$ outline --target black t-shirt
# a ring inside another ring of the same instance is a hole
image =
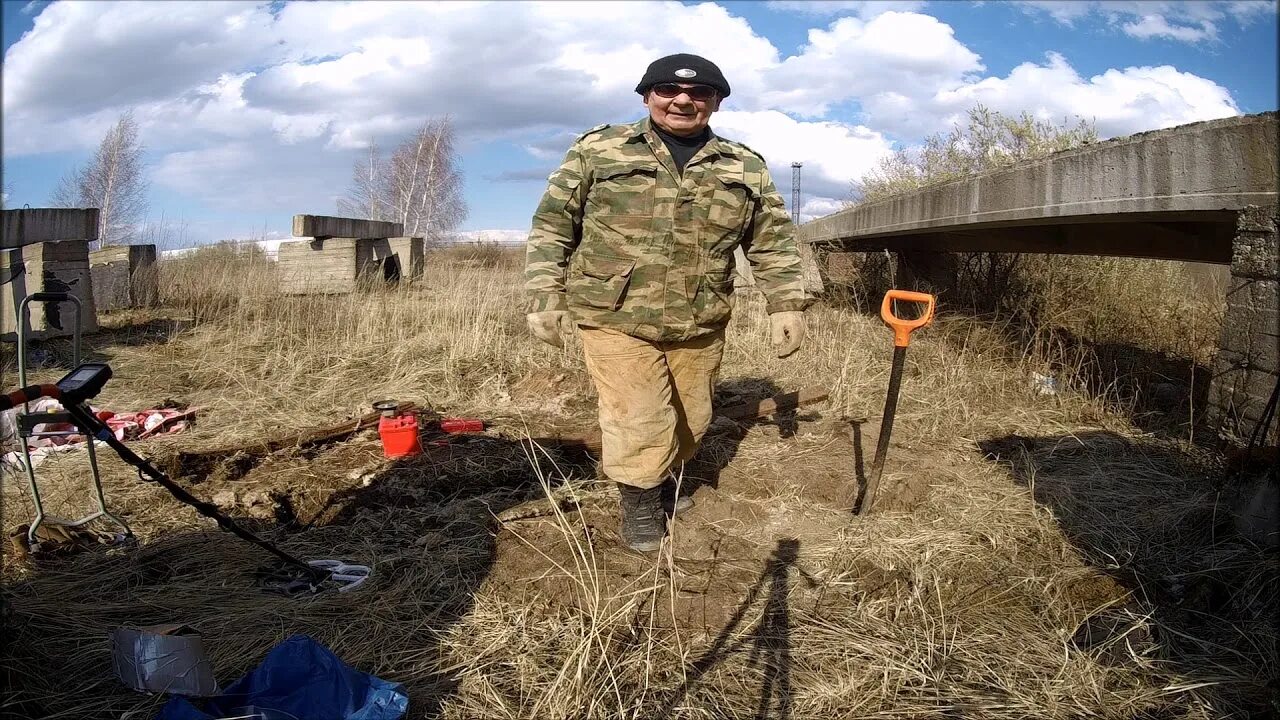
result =
[[[704,128],[702,132],[697,135],[689,137],[681,137],[670,134],[664,131],[655,124],[651,127],[662,140],[673,157],[678,172],[682,175],[684,166],[709,140],[711,136],[710,128]]]

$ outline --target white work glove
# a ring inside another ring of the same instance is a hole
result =
[[[799,349],[805,335],[805,323],[803,311],[782,311],[770,314],[772,344],[779,358],[787,357]]]
[[[562,333],[571,332],[571,324],[568,311],[560,310],[547,310],[547,311],[527,313],[527,321],[530,332],[540,340],[556,347],[563,347]]]

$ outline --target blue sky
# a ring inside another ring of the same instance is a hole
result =
[[[633,86],[650,60],[672,52],[696,52],[720,64],[735,90],[711,124],[719,133],[751,145],[766,157],[789,204],[791,161],[805,162],[803,217],[835,211],[853,181],[893,149],[946,129],[977,101],[1010,114],[1026,111],[1046,119],[1091,118],[1104,137],[1277,108],[1277,8],[1271,0],[1216,2],[1142,0],[988,2],[855,1],[725,2],[491,3],[60,3],[4,1],[3,177],[6,207],[46,205],[59,178],[87,159],[108,127],[128,108],[140,121],[151,183],[150,220],[182,228],[179,244],[248,237],[287,237],[293,213],[334,214],[365,143],[393,146],[429,117],[449,114],[455,120],[469,216],[461,230],[515,239],[525,232],[546,178],[575,134],[600,122],[631,122],[644,112]]]

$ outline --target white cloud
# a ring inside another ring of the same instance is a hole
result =
[[[1276,13],[1276,3],[1272,0],[1234,0],[1227,2],[1210,0],[1014,0],[1031,14],[1047,14],[1058,22],[1070,26],[1082,19],[1095,15],[1106,20],[1110,26],[1119,26],[1126,34],[1140,39],[1163,38],[1190,43],[1218,40],[1219,24],[1229,18],[1239,26],[1245,26],[1260,17]]]
[[[955,39],[953,29],[934,18],[918,14],[889,12],[867,22],[852,18],[842,18],[831,24],[827,30],[811,29],[808,42],[799,55],[788,58],[775,67],[762,69],[762,74],[767,85],[757,104],[763,108],[775,108],[807,117],[823,117],[835,105],[851,99],[865,100],[886,93],[909,93],[916,97],[926,97],[940,88],[957,84],[983,67],[978,56]]]
[[[34,27],[5,53],[4,105],[6,112],[41,111],[44,115],[85,113],[106,108],[119,108],[168,98],[209,79],[210,69],[272,61],[273,53],[269,13],[255,4],[240,2],[183,4],[179,12],[169,3],[141,2],[99,3],[57,3],[46,6],[34,20]]]
[[[1233,114],[1237,108],[1224,87],[1168,66],[1114,69],[1083,79],[1061,55],[1020,65],[1004,77],[985,76],[981,58],[936,17],[910,12],[919,2],[813,4],[843,15],[810,30],[804,48],[788,57],[725,6],[705,3],[326,2],[289,4],[275,11],[255,3],[58,3],[42,8],[33,28],[5,56],[3,129],[7,156],[93,148],[124,108],[135,108],[147,146],[156,154],[155,183],[216,208],[242,212],[332,212],[334,198],[346,189],[355,152],[373,139],[388,148],[431,116],[452,115],[463,154],[483,141],[501,140],[526,152],[505,171],[485,168],[484,183],[516,178],[559,161],[574,136],[599,122],[626,122],[644,113],[634,85],[650,60],[672,52],[695,52],[718,62],[734,89],[712,126],[766,155],[780,189],[790,189],[790,162],[804,162],[805,210],[844,199],[850,179],[863,173],[897,141],[909,142],[946,127],[976,101],[1006,112],[1028,111],[1053,120],[1076,114],[1097,118],[1100,133],[1114,135]],[[1226,17],[1242,22],[1259,14],[1257,2],[1226,5],[1112,2],[1026,7],[1068,23],[1092,13],[1114,13],[1154,37],[1217,27]]]
[[[837,212],[845,208],[846,199],[823,198],[819,197],[809,198],[806,193],[806,199],[801,202],[800,223],[805,222]]]
[[[765,4],[773,10],[820,16],[851,15],[867,20],[885,12],[895,11],[912,12],[920,10],[927,4],[924,0],[771,0]]]
[[[718,135],[742,142],[763,156],[768,164],[776,185],[789,197],[793,161],[803,163],[801,186],[806,196],[841,198],[848,194],[850,179],[863,173],[891,150],[891,143],[881,134],[864,127],[835,122],[803,122],[795,120],[781,112],[772,110],[755,112],[719,112],[712,117],[712,126]]]
[[[1182,25],[1170,25],[1163,15],[1146,15],[1136,22],[1126,23],[1123,27],[1125,33],[1136,38],[1145,39],[1156,37],[1164,37],[1185,42],[1195,42],[1216,37],[1216,27],[1211,23],[1203,20],[1198,26]]]
[[[1029,11],[1046,13],[1062,24],[1071,25],[1077,20],[1088,15],[1094,10],[1093,3],[1083,0],[1016,0],[1014,1]]]
[[[273,130],[280,141],[285,144],[292,145],[304,140],[309,140],[318,138],[325,134],[334,121],[334,115],[325,113],[276,116],[272,122]]]
[[[1013,69],[1006,78],[989,78],[938,93],[924,110],[931,117],[957,116],[977,102],[1006,113],[1029,112],[1044,120],[1059,121],[1077,116],[1096,121],[1099,134],[1104,137],[1120,136],[1146,130],[1170,127],[1190,122],[1236,115],[1239,111],[1227,90],[1209,80],[1165,66],[1112,69],[1087,79],[1082,78],[1061,55],[1051,52],[1045,64],[1024,63]]]

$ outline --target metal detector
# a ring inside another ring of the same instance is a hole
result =
[[[343,592],[353,590],[363,584],[372,573],[366,565],[351,565],[335,560],[304,561],[282,550],[274,544],[241,527],[211,504],[197,498],[123,444],[103,421],[94,416],[87,404],[88,400],[96,396],[112,376],[110,366],[102,363],[83,363],[54,384],[28,386],[0,397],[0,412],[46,396],[60,402],[73,424],[91,438],[105,443],[126,462],[138,469],[139,479],[160,484],[175,498],[203,515],[216,521],[221,529],[257,546],[283,561],[293,569],[294,573],[276,573],[270,576],[266,584],[269,589],[291,596],[317,593],[331,588]]]

